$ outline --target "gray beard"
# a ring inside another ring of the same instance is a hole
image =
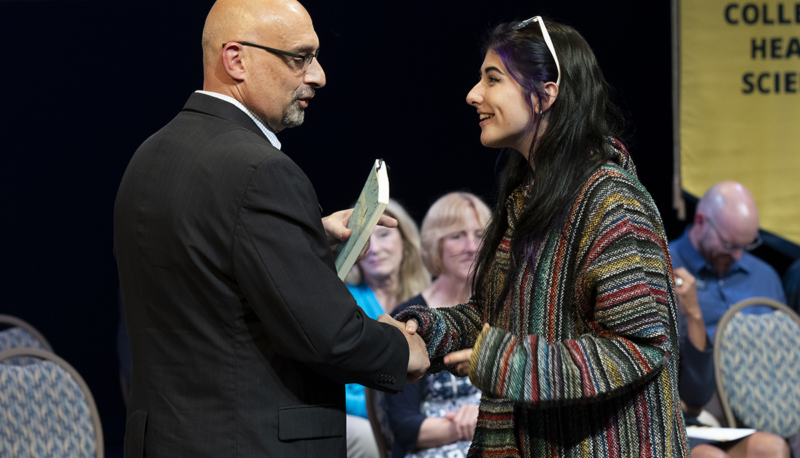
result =
[[[299,104],[298,99],[309,95],[314,95],[315,91],[313,87],[306,87],[304,88],[299,88],[293,95],[292,101],[283,113],[282,122],[284,128],[290,128],[299,126],[303,123],[305,111]]]

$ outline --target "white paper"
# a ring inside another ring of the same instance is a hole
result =
[[[706,427],[690,426],[686,428],[688,438],[690,438],[714,441],[719,442],[725,442],[737,440],[750,435],[756,432],[756,429],[738,428]]]

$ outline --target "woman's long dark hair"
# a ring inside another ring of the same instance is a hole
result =
[[[497,203],[476,261],[473,291],[483,300],[489,271],[497,248],[508,226],[506,202],[515,189],[524,183],[533,182],[525,207],[516,225],[511,247],[511,263],[503,293],[499,297],[501,302],[526,260],[533,260],[538,243],[550,230],[563,227],[571,207],[586,179],[615,154],[609,142],[610,138],[619,138],[623,120],[609,96],[610,91],[592,51],[582,36],[573,28],[545,18],[545,25],[551,37],[561,68],[561,79],[557,98],[545,113],[549,123],[538,142],[533,140],[528,161],[520,154],[512,153],[502,175]],[[544,40],[538,23],[534,22],[517,30],[516,22],[502,24],[490,31],[483,45],[483,54],[491,50],[498,54],[510,74],[522,87],[532,114],[530,130],[537,136],[539,128],[539,114],[534,112],[531,95],[535,94],[540,102],[548,99],[543,87],[546,82],[556,82],[558,75],[556,64]],[[501,304],[485,304],[487,311]]]

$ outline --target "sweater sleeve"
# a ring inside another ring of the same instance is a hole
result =
[[[419,324],[418,332],[426,343],[431,363],[428,373],[435,373],[446,369],[458,376],[455,368],[445,365],[443,361],[444,356],[454,351],[472,347],[483,325],[480,313],[473,298],[470,302],[452,307],[432,308],[413,306],[398,314],[396,320],[404,322],[414,318]]]
[[[574,339],[550,342],[544,336],[534,335],[518,338],[505,330],[494,328],[482,331],[475,344],[470,365],[470,377],[474,385],[487,394],[533,405],[547,406],[594,402],[616,396],[643,384],[653,377],[665,366],[670,355],[670,337],[675,307],[666,243],[661,234],[660,219],[652,206],[643,205],[639,200],[643,197],[630,192],[612,190],[587,203],[589,213],[578,225],[579,241],[568,247],[576,252],[574,272],[577,303],[575,313],[588,324],[588,331]],[[565,305],[569,299],[560,298]]]

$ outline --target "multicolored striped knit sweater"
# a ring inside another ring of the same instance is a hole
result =
[[[452,351],[473,347],[469,378],[483,392],[478,423],[469,456],[517,457],[684,457],[689,455],[678,394],[678,348],[675,295],[668,249],[662,222],[652,198],[636,178],[635,168],[621,145],[616,163],[603,166],[584,184],[566,225],[545,238],[535,257],[535,265],[524,265],[501,306],[496,308],[510,263],[510,243],[525,197],[520,189],[509,199],[508,227],[491,267],[484,296],[451,308],[426,309],[413,307],[399,316],[398,320],[417,319],[432,360],[439,359],[438,370],[444,369],[440,358]],[[492,327],[481,331],[484,321]]]

